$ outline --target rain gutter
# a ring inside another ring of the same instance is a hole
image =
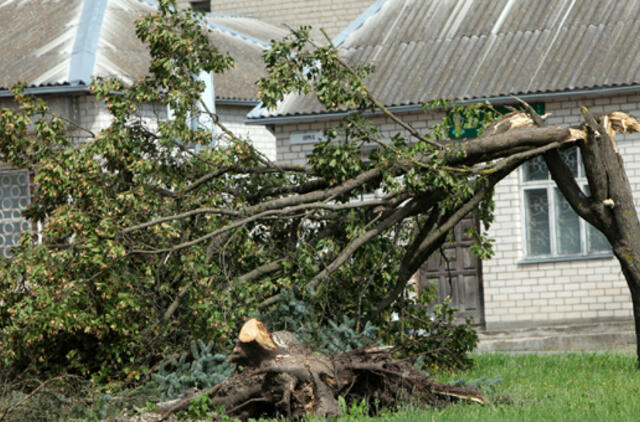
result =
[[[80,84],[74,85],[48,86],[24,88],[24,92],[27,94],[34,95],[48,95],[71,94],[80,94],[89,93],[88,86]],[[0,98],[11,98],[15,96],[10,90],[4,89],[0,91]]]
[[[518,98],[528,102],[545,102],[570,98],[575,98],[575,99],[640,93],[640,84],[635,84],[626,86],[571,90],[570,91],[524,94],[517,95]],[[339,120],[355,112],[355,110],[349,110],[345,111],[313,113],[313,114],[290,115],[269,117],[252,117],[245,119],[245,123],[249,125],[286,124],[319,121]],[[489,102],[494,105],[509,104],[517,103],[514,96],[509,95],[507,96],[495,96],[462,100],[458,104],[471,104]],[[407,104],[409,105],[388,106],[387,109],[394,113],[401,113],[423,111],[422,104]],[[380,110],[372,112],[366,112],[362,115],[373,116],[381,115],[383,114]],[[433,110],[440,110],[444,108],[438,107]]]

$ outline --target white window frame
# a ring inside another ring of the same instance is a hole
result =
[[[540,180],[525,181],[525,177],[524,164],[519,169],[521,216],[522,225],[524,232],[522,237],[524,244],[523,246],[524,256],[521,262],[525,263],[530,262],[537,262],[612,257],[612,250],[589,252],[588,237],[588,224],[582,217],[578,216],[579,221],[580,239],[580,252],[572,254],[558,254],[557,235],[556,196],[555,191],[558,190],[559,194],[562,195],[555,182],[550,176],[546,179]],[[526,191],[533,190],[540,190],[545,189],[547,195],[549,230],[550,253],[543,255],[532,255],[529,249],[529,245],[527,221]],[[584,173],[584,168],[581,155],[581,150],[575,146],[577,153],[577,172],[576,183],[584,190],[588,185],[588,181]]]

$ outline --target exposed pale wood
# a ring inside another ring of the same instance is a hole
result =
[[[242,327],[238,337],[238,340],[243,343],[247,343],[255,341],[264,348],[270,350],[276,350],[277,347],[273,341],[269,332],[261,321],[255,318],[251,318]]]
[[[230,360],[241,365],[257,367],[265,360],[273,359],[279,353],[279,347],[275,344],[269,331],[260,320],[253,318],[245,322],[240,331],[237,343]]]

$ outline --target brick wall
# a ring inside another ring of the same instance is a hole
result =
[[[103,103],[90,95],[78,95],[75,96],[44,97],[49,105],[52,112],[78,123],[83,128],[96,133],[110,124],[110,116]],[[239,107],[224,105],[218,105],[217,109],[221,122],[227,126],[230,130],[240,137],[254,141],[254,145],[263,153],[271,159],[275,159],[275,137],[263,126],[251,126],[244,124],[245,117],[252,107]],[[147,105],[140,110],[139,115],[149,121],[166,118],[166,107],[158,105]],[[88,134],[84,129],[73,129],[69,132],[71,137],[78,141],[87,138]],[[0,107],[12,106],[12,99],[0,99]]]
[[[211,0],[211,11],[215,13],[241,14],[257,18],[276,25],[286,24],[291,27],[296,28],[302,25],[307,25],[316,28],[324,28],[330,37],[335,37],[374,2],[374,0],[261,0]],[[314,31],[316,38],[323,37],[318,31]]]
[[[331,126],[337,127],[338,122],[322,122],[301,123],[289,125],[276,125],[274,129],[276,138],[277,160],[297,164],[305,164],[307,155],[313,150],[314,144],[312,143],[291,144],[290,139],[292,135],[299,135],[311,133],[318,133]],[[416,129],[426,131],[427,128],[440,120],[444,116],[440,113],[434,113],[427,115],[421,112],[402,114],[403,119],[413,125]],[[408,132],[398,126],[387,118],[381,116],[373,119],[373,121],[380,130],[382,139],[387,139],[398,133],[407,138],[410,138]]]
[[[253,145],[268,158],[272,160],[276,160],[276,152],[275,137],[266,127],[258,125],[247,125],[244,123],[247,113],[252,109],[245,107],[218,106],[217,111],[222,122],[237,136],[243,139],[251,140]]]
[[[516,171],[496,186],[494,199],[496,204],[495,220],[488,234],[495,240],[495,258],[483,262],[483,279],[486,328],[525,326],[583,321],[588,322],[597,320],[626,319],[632,317],[630,295],[616,259],[612,257],[558,262],[521,263],[524,257],[524,217],[522,193],[520,183],[520,171]],[[640,95],[586,100],[551,102],[546,104],[546,112],[552,114],[547,121],[551,124],[573,125],[581,123],[580,105],[584,104],[597,114],[619,110],[625,111],[635,116],[640,116]],[[275,129],[278,160],[293,163],[304,163],[307,155],[313,148],[313,144],[290,144],[291,134],[315,133],[331,125],[326,121],[288,125],[277,125]],[[636,207],[640,206],[640,134],[618,137],[618,146],[623,155],[627,172],[636,196]],[[402,116],[419,129],[425,129],[440,117],[434,114],[427,116],[421,113],[413,113]],[[386,138],[400,131],[396,125],[379,116],[374,120]]]

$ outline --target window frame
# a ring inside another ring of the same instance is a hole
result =
[[[525,163],[518,168],[519,176],[519,199],[521,206],[521,218],[523,231],[523,257],[519,262],[520,264],[579,260],[605,258],[611,258],[613,254],[611,249],[589,252],[589,223],[578,215],[580,235],[580,252],[571,254],[558,254],[557,209],[556,203],[557,199],[556,191],[560,196],[562,193],[553,179],[549,174],[546,179],[525,181]],[[526,192],[532,190],[542,190],[546,192],[547,198],[549,233],[549,254],[539,255],[531,255],[529,248],[529,232],[527,224]],[[588,188],[588,181],[585,175],[580,148],[576,147],[577,170],[576,183],[583,189]]]

